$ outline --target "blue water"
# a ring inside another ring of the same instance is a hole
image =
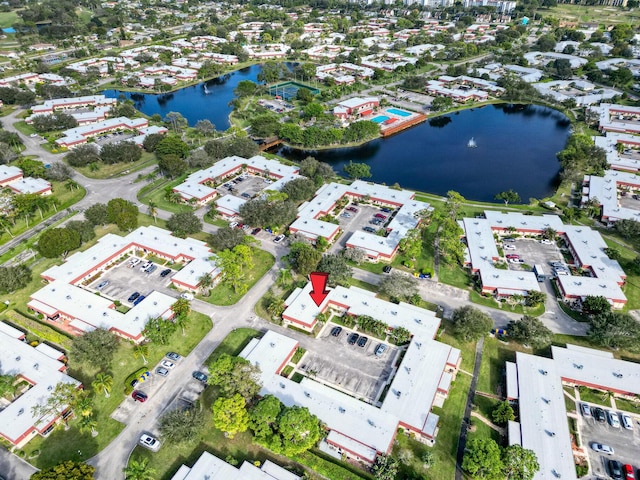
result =
[[[374,122],[380,124],[386,121],[387,119],[388,121],[390,117],[382,115],[378,115],[370,120]]]
[[[390,108],[386,110],[388,112],[396,115],[402,117],[408,117],[412,115],[411,113],[393,108]]]
[[[510,189],[515,190],[526,204],[530,198],[542,198],[553,193],[559,182],[558,175],[560,166],[555,154],[563,149],[570,132],[570,121],[557,110],[537,106],[492,105],[438,117],[388,138],[378,139],[359,147],[316,151],[305,151],[283,147],[275,153],[292,160],[300,160],[309,155],[331,164],[336,172],[343,174],[343,167],[351,161],[367,163],[371,169],[373,181],[392,185],[397,182],[403,187],[443,195],[450,190],[458,191],[468,199],[480,201],[494,201],[495,194]],[[473,137],[477,143],[478,148],[467,148],[467,141]]]
[[[163,94],[148,94],[125,92],[117,90],[106,90],[101,93],[111,98],[117,98],[121,96],[133,100],[135,108],[147,115],[159,114],[164,118],[168,112],[179,112],[186,118],[190,126],[195,125],[199,120],[208,119],[215,125],[218,130],[224,130],[230,127],[228,118],[233,108],[228,104],[234,97],[234,90],[240,81],[247,80],[257,82],[257,76],[261,69],[261,65],[255,65],[232,72],[223,76],[169,93]]]
[[[9,28],[4,28],[1,30],[5,33],[15,33],[15,29],[12,27],[7,27]]]

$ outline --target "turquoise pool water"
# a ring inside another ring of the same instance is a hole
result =
[[[374,122],[380,124],[390,119],[390,117],[382,115],[378,115],[370,120]]]
[[[393,108],[390,108],[386,110],[388,112],[401,117],[408,117],[412,115],[411,113]]]

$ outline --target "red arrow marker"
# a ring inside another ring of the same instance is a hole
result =
[[[324,272],[313,272],[309,274],[313,289],[310,293],[311,297],[317,306],[320,306],[329,293],[326,289],[329,274]]]

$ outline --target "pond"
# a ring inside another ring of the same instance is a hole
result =
[[[511,189],[517,192],[525,203],[531,198],[541,198],[551,195],[558,186],[560,166],[555,154],[563,149],[570,132],[570,120],[557,110],[531,105],[508,105],[502,104],[470,109],[438,117],[388,138],[375,140],[359,147],[312,151],[305,151],[283,147],[274,152],[291,160],[300,160],[309,155],[331,164],[338,173],[343,174],[343,166],[351,161],[367,163],[371,168],[372,176],[370,180],[391,185],[398,183],[405,188],[443,195],[454,189],[470,200],[493,202],[497,193]],[[475,149],[468,146],[471,139],[475,142]]]
[[[560,167],[555,154],[563,149],[570,132],[570,121],[561,113],[552,109],[531,105],[506,105],[502,104],[470,109],[434,118],[425,123],[388,138],[375,140],[359,147],[313,151],[303,151],[286,147],[273,152],[292,160],[299,160],[309,155],[331,164],[338,173],[342,174],[344,165],[350,161],[367,163],[371,168],[373,181],[391,185],[398,183],[405,188],[443,195],[450,190],[456,190],[470,200],[493,201],[496,194],[507,189],[514,189],[526,203],[529,198],[542,198],[552,194],[559,182],[558,174]],[[121,95],[133,100],[135,108],[150,116],[157,113],[163,117],[171,111],[182,113],[192,127],[200,119],[209,119],[219,131],[230,127],[228,117],[232,110],[229,104],[234,98],[234,89],[241,80],[256,81],[262,65],[253,65],[196,85],[165,94],[147,94],[105,90],[104,94],[115,99]],[[476,148],[467,147],[471,138],[476,143]]]
[[[160,114],[164,118],[168,112],[179,112],[186,118],[190,126],[194,126],[198,120],[208,119],[215,125],[218,130],[226,130],[230,125],[228,117],[232,110],[228,103],[235,98],[234,90],[240,81],[247,80],[257,82],[257,76],[261,70],[261,65],[252,65],[252,66],[235,71],[193,86],[183,88],[170,93],[160,94],[124,92],[117,90],[106,90],[101,93],[111,98],[117,98],[121,95],[134,101],[134,107],[146,115]]]

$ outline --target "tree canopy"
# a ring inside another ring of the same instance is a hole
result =
[[[236,434],[246,431],[249,426],[249,413],[247,412],[245,399],[238,393],[230,397],[219,396],[212,405],[213,415],[213,423],[216,428],[226,433],[228,438],[233,439]]]
[[[30,269],[26,265],[22,264],[18,265],[5,267],[0,267],[0,293],[9,293],[27,286],[32,279],[32,274]]]
[[[405,301],[418,292],[417,280],[413,277],[398,271],[392,271],[391,273],[383,277],[379,284],[380,291],[391,298],[396,301]]]
[[[292,268],[301,275],[306,276],[316,269],[322,257],[321,253],[308,243],[300,242],[295,242],[290,245],[290,251],[287,258]]]
[[[617,312],[607,312],[595,316],[590,319],[590,328],[588,335],[597,345],[609,348],[617,348],[626,349],[635,352],[640,351],[640,323],[627,313]]]
[[[521,200],[519,194],[511,189],[509,190],[498,193],[495,197],[496,200],[501,200],[507,205],[510,203],[520,203]]]
[[[498,480],[504,479],[503,472],[503,464],[499,445],[492,438],[471,437],[467,442],[462,465],[463,470],[467,472],[475,479]]]
[[[159,421],[159,430],[168,443],[181,444],[197,441],[206,424],[206,419],[203,413],[195,407],[184,409],[175,409],[163,415]]]
[[[329,273],[329,277],[328,281],[330,286],[343,285],[347,285],[353,274],[353,269],[348,263],[347,258],[342,255],[336,254],[327,254],[322,257],[316,269],[317,271]]]
[[[236,246],[244,243],[245,235],[244,231],[238,228],[222,227],[214,233],[210,235],[208,243],[214,250],[219,251],[228,249],[232,249]]]
[[[220,395],[229,398],[236,394],[241,395],[246,401],[250,401],[259,393],[261,386],[259,382],[259,368],[242,357],[235,357],[227,354],[223,354],[208,365],[210,373],[208,383],[217,386],[220,391]]]
[[[106,208],[107,218],[109,222],[117,225],[120,230],[125,231],[130,231],[134,229],[138,226],[138,209],[136,205],[126,200],[120,198],[116,198],[109,201]]]
[[[202,221],[192,212],[181,212],[172,214],[167,223],[167,227],[175,236],[183,238],[188,235],[195,234],[202,231]]]
[[[79,247],[81,243],[81,239],[80,235],[77,231],[66,228],[55,228],[53,229],[45,230],[40,236],[37,247],[39,252],[43,257],[50,258],[54,258],[60,256],[65,256],[70,251]]]
[[[488,333],[493,326],[493,320],[487,314],[472,306],[468,305],[455,309],[452,315],[452,321],[455,334],[466,341],[476,340]]]
[[[30,480],[58,480],[62,479],[69,480],[94,480],[95,467],[83,462],[74,462],[70,460],[39,471],[30,476]]]
[[[351,178],[356,179],[368,178],[372,176],[369,164],[361,163],[354,163],[353,161],[349,161],[351,162],[343,167],[345,173]]]
[[[105,329],[99,328],[73,338],[70,355],[74,362],[79,363],[85,363],[95,367],[108,367],[118,346],[118,338],[111,332]]]
[[[553,334],[538,318],[526,315],[518,321],[511,321],[507,327],[507,332],[510,337],[519,342],[533,346],[535,348],[543,348],[551,343]]]

